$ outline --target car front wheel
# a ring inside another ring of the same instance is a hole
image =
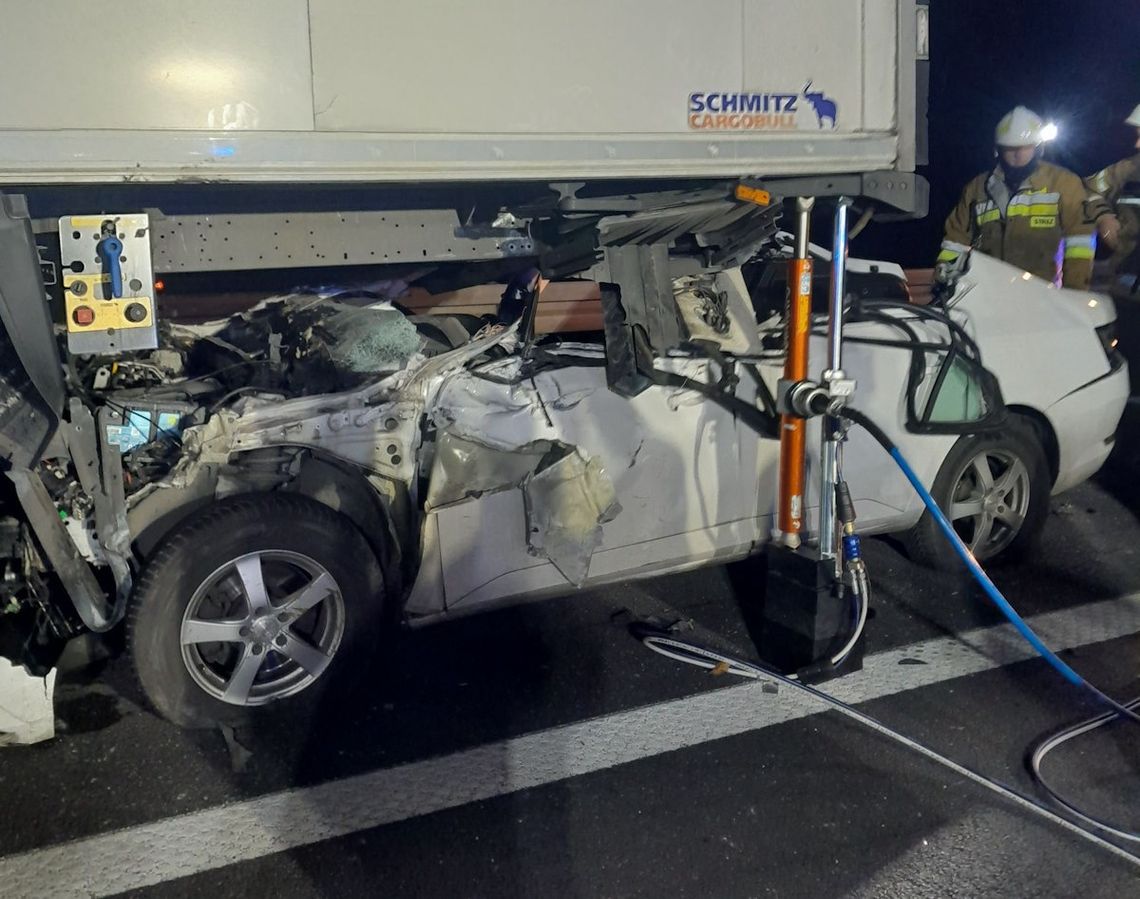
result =
[[[128,623],[129,649],[144,694],[162,715],[182,726],[248,723],[271,708],[310,706],[373,653],[382,617],[383,586],[376,558],[353,523],[312,499],[290,494],[248,495],[218,503],[179,528],[151,558],[137,586]]]
[[[971,552],[980,562],[1021,558],[1035,546],[1047,517],[1050,489],[1047,461],[1037,432],[1029,422],[1020,417],[1011,417],[1007,425],[997,432],[961,437],[948,453],[931,488],[931,494]],[[930,512],[926,511],[905,540],[912,557],[924,565],[945,570],[954,568],[958,561]]]

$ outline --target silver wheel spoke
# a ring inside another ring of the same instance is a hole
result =
[[[1027,469],[1020,459],[1015,459],[1003,475],[995,482],[994,487],[998,494],[1004,497],[1027,475]]]
[[[336,587],[336,583],[330,574],[324,572],[304,587],[287,597],[280,605],[280,610],[288,614],[289,619],[294,620],[298,619],[332,594]]]
[[[285,633],[286,641],[284,646],[275,647],[278,651],[299,665],[314,678],[320,675],[332,659],[315,647],[291,633]]]
[[[992,534],[994,521],[993,515],[983,511],[980,515],[975,518],[975,530],[969,547],[972,552],[976,552],[988,542]]]
[[[981,499],[973,498],[965,500],[951,503],[950,516],[951,520],[955,521],[980,515],[983,511],[983,503]]]
[[[261,559],[260,555],[252,555],[235,563],[234,567],[241,581],[243,590],[251,610],[258,610],[266,608],[269,603],[266,589],[263,578]]]
[[[241,657],[229,681],[226,686],[223,698],[230,702],[243,703],[248,697],[255,679],[265,657],[265,653],[254,654],[252,646],[247,645],[244,649]]]
[[[191,619],[184,622],[181,633],[181,644],[188,644],[219,642],[224,643],[233,642],[241,642],[243,638],[240,633],[243,623],[239,621],[231,621]]]
[[[988,457],[984,454],[975,458],[972,463],[973,468],[977,477],[978,485],[983,493],[988,492],[994,485],[993,477],[989,465]]]
[[[344,599],[334,577],[318,562],[304,553],[278,549],[264,549],[224,562],[196,588],[181,619],[179,637],[181,659],[194,683],[213,698],[238,706],[255,707],[283,700],[308,688],[318,678],[322,676],[340,648],[346,627]],[[312,624],[293,631],[301,620]]]
[[[1004,511],[999,510],[996,516],[996,520],[1008,527],[1012,532],[1017,532],[1024,521],[1024,515],[1014,508],[1009,507],[1005,507]]]

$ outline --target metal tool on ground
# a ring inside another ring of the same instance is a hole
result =
[[[647,622],[633,622],[629,631],[648,648],[665,657],[717,673],[768,681],[805,691],[823,704],[912,751],[999,795],[1015,804],[1056,824],[1133,865],[1140,865],[1140,858],[1089,829],[1059,814],[1045,804],[940,753],[923,743],[905,735],[857,708],[792,676],[781,674],[759,663],[745,659],[684,639]],[[1123,839],[1140,840],[1140,835],[1117,829],[1079,811],[1058,798],[1046,787],[1051,796],[1085,823]],[[1099,723],[1085,722],[1057,735],[1056,740],[1064,735],[1075,736],[1077,728],[1084,726],[1083,733],[1105,721],[1093,719]],[[1108,712],[1102,719],[1115,720],[1116,712]],[[1139,699],[1128,705],[1140,705]]]

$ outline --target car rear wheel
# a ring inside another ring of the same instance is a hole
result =
[[[1047,461],[1039,438],[1031,423],[1019,417],[1013,417],[1000,432],[962,437],[947,454],[931,489],[932,496],[950,520],[959,536],[979,561],[1003,561],[1024,557],[1036,544],[1047,517],[1050,488]],[[914,560],[930,567],[947,570],[960,564],[928,510],[905,539]]]
[[[311,499],[290,494],[274,493],[241,497],[212,506],[178,529],[153,556],[138,583],[128,623],[129,648],[140,685],[156,710],[175,723],[189,727],[247,723],[270,710],[311,706],[373,653],[382,621],[383,581],[374,555],[353,523]]]

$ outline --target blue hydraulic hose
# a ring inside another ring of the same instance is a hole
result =
[[[917,493],[958,556],[992,601],[1029,644],[1070,683],[1087,690],[1122,716],[1140,723],[1140,714],[1114,699],[1086,680],[1050,649],[1016,611],[985,572],[897,447],[871,420],[857,410],[847,409],[843,415],[863,427],[886,449]]]

